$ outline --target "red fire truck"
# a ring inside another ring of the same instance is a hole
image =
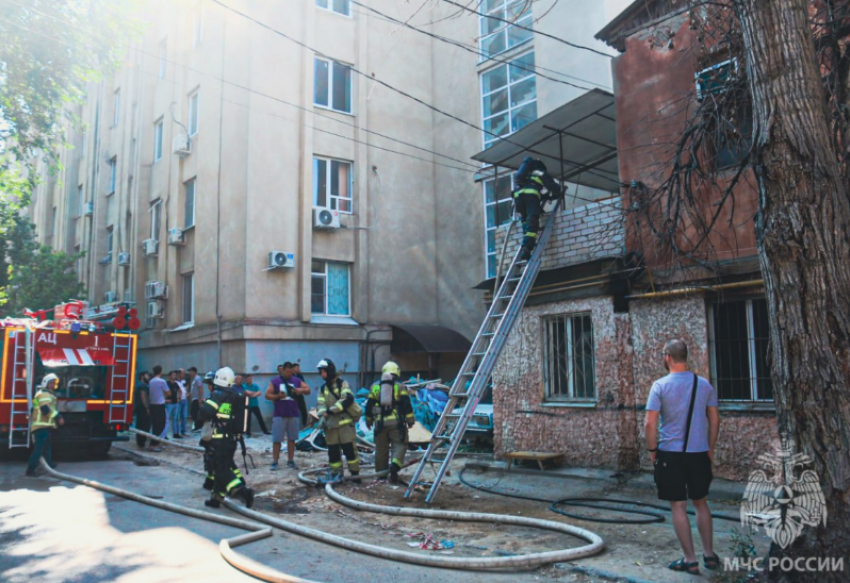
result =
[[[128,437],[117,433],[126,429],[132,420],[132,405],[137,338],[131,331],[139,328],[135,310],[125,305],[111,305],[90,310],[85,302],[73,302],[55,307],[53,320],[48,320],[44,311],[30,314],[28,318],[0,320],[0,352],[2,356],[2,377],[0,381],[0,447],[29,447],[29,416],[33,397],[45,375],[52,372],[59,377],[58,408],[65,420],[64,425],[55,430],[52,439],[55,446],[71,446],[83,448],[93,453],[104,454],[109,450],[113,441],[127,441]]]

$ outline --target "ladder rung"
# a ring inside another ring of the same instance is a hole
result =
[[[505,314],[504,312],[499,314],[494,314],[489,317],[494,319],[496,318],[500,318],[504,316]]]

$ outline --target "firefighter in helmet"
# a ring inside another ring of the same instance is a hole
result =
[[[55,392],[59,386],[59,377],[53,373],[49,373],[42,379],[40,390],[34,394],[30,428],[33,444],[33,448],[26,472],[26,476],[34,476],[42,455],[50,467],[56,467],[52,460],[51,433],[55,428],[64,424],[64,420],[57,410],[57,401]]]
[[[399,365],[389,360],[383,367],[381,380],[372,385],[366,405],[366,426],[374,429],[374,440],[376,448],[375,467],[376,472],[386,471],[389,465],[391,484],[399,483],[398,473],[403,465],[408,443],[408,428],[412,427],[415,421],[410,397],[405,385],[398,382],[401,373]],[[393,457],[388,461],[391,449]]]
[[[359,459],[356,447],[356,435],[355,424],[359,419],[361,411],[347,382],[341,379],[335,365],[331,359],[327,358],[320,361],[317,366],[324,383],[319,390],[318,401],[318,414],[323,425],[325,437],[328,448],[329,465],[331,470],[331,479],[336,480],[341,479],[343,474],[342,454],[345,455],[351,476],[359,476]],[[360,484],[360,480],[355,478],[354,483]]]
[[[214,481],[211,498],[204,502],[208,507],[218,508],[225,495],[241,498],[249,509],[253,506],[254,491],[246,485],[241,473],[236,466],[234,460],[237,444],[245,430],[247,406],[247,398],[244,393],[234,388],[235,374],[231,368],[224,367],[216,371],[210,396],[200,408],[199,415],[204,422],[211,424],[210,444]]]
[[[561,188],[548,172],[544,163],[540,160],[526,157],[514,177],[514,181],[517,189],[513,193],[516,209],[522,218],[524,234],[520,260],[528,260],[537,243],[538,235],[540,228],[539,222],[544,200],[553,200],[561,197]]]

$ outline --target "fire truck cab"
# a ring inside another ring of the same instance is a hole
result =
[[[7,319],[0,322],[0,353],[2,357],[2,374],[0,378],[0,447],[29,447],[30,412],[33,398],[46,374],[53,373],[61,379],[57,393],[58,409],[64,419],[64,425],[54,430],[52,438],[53,446],[81,448],[96,454],[106,454],[114,441],[128,441],[128,437],[118,433],[126,430],[132,421],[132,405],[137,337],[130,331],[118,332],[112,322],[121,321],[121,328],[127,328],[127,307],[114,307],[115,319],[107,324],[102,316],[112,315],[109,310],[93,312],[82,302],[74,302],[75,309],[69,309],[68,305],[56,306],[53,320],[44,320],[44,312],[37,313],[35,318]]]

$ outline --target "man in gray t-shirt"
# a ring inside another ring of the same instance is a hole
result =
[[[713,531],[711,515],[706,499],[713,476],[711,466],[719,429],[718,401],[716,391],[707,380],[687,370],[688,348],[682,340],[669,340],[664,347],[664,365],[670,374],[656,381],[651,388],[646,407],[645,437],[654,467],[654,476],[659,499],[670,501],[674,529],[684,552],[684,558],[667,565],[670,569],[695,574],[699,573],[687,510],[687,498],[691,499],[696,510],[697,526],[704,549],[703,561],[707,569],[717,569],[721,562],[713,550]]]

